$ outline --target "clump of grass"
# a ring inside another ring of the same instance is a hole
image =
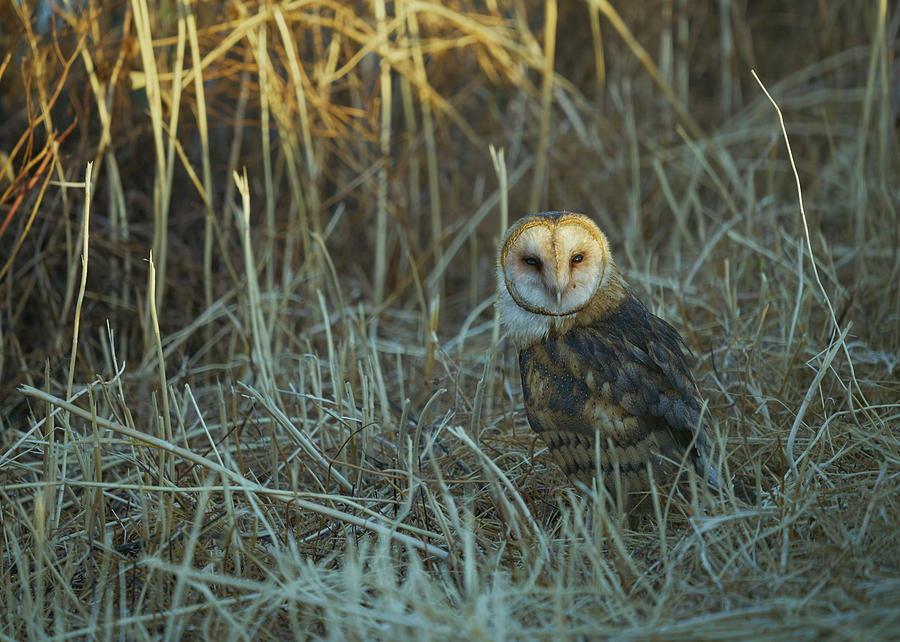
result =
[[[0,137],[0,339],[0,634],[6,637],[282,637],[292,634],[340,637],[571,637],[886,636],[898,623],[900,267],[897,189],[896,16],[883,1],[863,8],[836,2],[809,16],[767,2],[706,8],[660,0],[656,12],[624,4],[376,2],[366,8],[330,3],[234,3],[220,7],[136,1],[53,8],[42,18],[15,2],[0,38],[12,54],[0,61],[0,100],[8,116]],[[696,372],[728,451],[724,466],[758,491],[760,505],[748,507],[726,494],[681,517],[659,496],[660,518],[625,526],[592,496],[570,489],[526,424],[513,349],[502,341],[492,308],[494,249],[507,222],[538,208],[591,213],[609,233],[621,267],[657,313],[679,326],[698,359]],[[757,68],[772,101],[749,72]]]

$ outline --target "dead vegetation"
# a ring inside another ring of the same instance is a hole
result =
[[[886,638],[900,623],[900,252],[898,12],[886,2],[532,2],[328,1],[188,3],[147,0],[31,4],[15,0],[1,12],[0,127],[0,634],[4,639],[87,638],[457,638]],[[524,421],[515,355],[499,335],[492,305],[495,243],[509,220],[543,208],[586,211],[608,232],[620,266],[656,312],[680,328],[698,358],[697,376],[728,446],[727,468],[761,491],[756,508],[721,496],[689,515],[625,526],[568,486]],[[752,68],[783,113],[790,154],[775,110]]]

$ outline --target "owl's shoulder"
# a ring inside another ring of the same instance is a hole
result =
[[[651,371],[659,370],[676,388],[686,396],[693,394],[693,378],[691,372],[692,353],[677,330],[664,320],[651,313],[630,289],[619,305],[606,313],[581,324],[573,325],[566,333],[559,335],[558,340],[565,343],[567,348],[579,354],[583,360],[593,368],[604,370],[612,366],[621,367],[625,364],[631,363]]]
[[[587,323],[573,325],[564,332],[551,331],[543,339],[520,351],[520,365],[525,386],[548,388],[547,380],[558,390],[583,391],[614,405],[624,405],[628,412],[637,415],[669,416],[673,423],[688,427],[699,407],[696,387],[689,362],[690,352],[678,332],[669,324],[653,314],[630,292],[615,309]],[[673,406],[689,410],[690,416],[681,417],[679,422],[671,413]]]

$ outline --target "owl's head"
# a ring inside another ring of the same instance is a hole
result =
[[[550,330],[563,325],[604,298],[604,288],[614,284],[615,298],[619,298],[623,284],[611,255],[607,238],[589,217],[580,214],[560,212],[547,212],[519,219],[507,232],[499,250],[497,277],[502,317],[517,344],[545,336]]]

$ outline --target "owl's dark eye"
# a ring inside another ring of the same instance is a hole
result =
[[[540,260],[534,257],[527,257],[524,259],[524,263],[537,269],[540,269],[542,264]]]
[[[584,258],[583,254],[579,253],[572,256],[571,261],[574,264],[582,262]]]

